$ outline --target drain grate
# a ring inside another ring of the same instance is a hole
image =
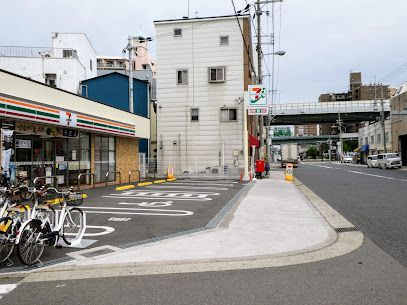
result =
[[[347,227],[343,228],[335,228],[335,231],[339,233],[347,232],[351,232],[360,231],[355,227]]]

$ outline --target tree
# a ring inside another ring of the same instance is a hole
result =
[[[309,147],[308,146],[307,155],[307,156],[312,158],[315,159],[319,154],[319,150],[317,146],[313,145]]]

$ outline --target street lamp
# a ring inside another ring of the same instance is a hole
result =
[[[269,53],[263,54],[266,55],[271,55],[284,56],[286,53],[286,51],[280,50],[280,51]]]

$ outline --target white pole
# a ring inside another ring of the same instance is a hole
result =
[[[249,157],[248,140],[247,119],[247,114],[246,105],[248,97],[248,92],[246,91],[244,96],[245,96],[243,103],[243,150],[243,154],[244,162],[243,160],[244,165],[242,181],[248,181],[250,180],[248,170]]]

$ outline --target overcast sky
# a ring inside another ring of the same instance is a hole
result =
[[[317,101],[319,93],[345,91],[348,87],[348,72],[361,70],[364,83],[374,82],[375,76],[378,81],[407,62],[407,40],[405,36],[407,25],[407,0],[316,0],[312,1],[296,0],[285,0],[281,7],[281,36],[278,38],[280,19],[280,4],[276,4],[276,42],[280,41],[280,48],[288,53],[279,59],[278,78],[278,91],[276,99],[283,103]],[[148,36],[155,36],[153,21],[161,19],[175,19],[187,15],[187,0],[145,1],[129,0],[0,0],[0,45],[43,46],[51,46],[51,32],[83,32],[87,34],[93,45],[99,55],[118,55],[126,44],[126,37],[141,30]],[[198,17],[233,14],[233,8],[230,0],[190,0],[190,12],[193,17],[198,10]],[[407,69],[386,83],[396,86],[407,80]],[[235,0],[237,10],[242,9],[246,4],[246,0]],[[264,15],[263,30],[267,32],[267,19]],[[268,28],[271,32],[270,17]],[[150,51],[154,54],[153,44]]]

